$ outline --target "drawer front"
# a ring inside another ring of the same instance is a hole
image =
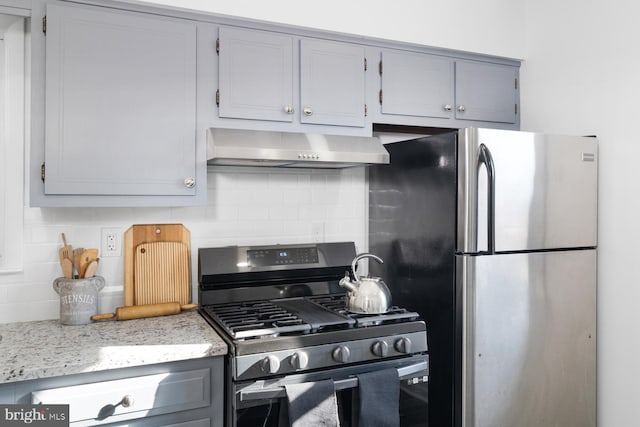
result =
[[[204,407],[210,405],[211,377],[210,368],[196,370],[158,374],[51,389],[41,390],[32,392],[32,404],[70,404],[70,423],[96,425]]]
[[[208,418],[204,419],[201,419],[174,424],[166,425],[161,426],[163,427],[211,427],[211,420]]]

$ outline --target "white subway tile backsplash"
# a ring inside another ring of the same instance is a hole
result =
[[[327,207],[320,204],[309,204],[307,205],[299,205],[298,208],[299,218],[303,220],[310,221],[318,221],[326,219],[326,213]]]
[[[302,189],[304,190],[296,189],[289,190],[285,190],[283,193],[283,204],[288,205],[308,204],[311,203],[311,193],[310,189]]]
[[[54,319],[59,318],[59,300],[56,296],[56,299],[46,300],[32,300],[27,302],[4,304],[0,304],[0,323],[21,322]]]
[[[320,223],[324,225],[324,241],[354,241],[359,252],[365,250],[367,217],[365,172],[363,168],[336,170],[279,169],[271,168],[258,169],[248,168],[223,167],[209,169],[207,185],[208,201],[206,206],[178,208],[24,208],[24,264],[22,272],[0,275],[0,323],[59,318],[59,299],[52,287],[53,280],[62,275],[58,261],[58,250],[62,243],[59,233],[64,232],[70,244],[86,247],[100,247],[101,231],[102,227],[116,227],[123,233],[133,224],[156,223],[182,223],[191,231],[192,277],[193,300],[197,301],[197,248],[211,246],[300,243],[313,241],[313,225]],[[122,305],[122,294],[124,257],[102,257],[98,274],[104,277],[107,285],[100,293],[100,312],[111,312]]]

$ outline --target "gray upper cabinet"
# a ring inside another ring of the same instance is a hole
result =
[[[217,95],[220,117],[292,122],[294,113],[293,74],[293,64],[294,40],[291,36],[268,32],[227,27],[220,27],[219,32],[219,91]]]
[[[455,113],[457,119],[490,122],[513,123],[518,122],[518,68],[511,66],[507,66],[489,63],[465,61],[456,61],[456,104]]]
[[[280,33],[232,27],[220,27],[218,46],[219,61],[219,87],[217,95],[218,114],[221,119],[242,119],[289,123],[289,130],[303,130],[305,125],[365,127],[365,48],[359,45],[314,39],[296,37]],[[245,121],[242,125],[250,127],[250,123]],[[288,129],[280,127],[274,129]]]
[[[146,195],[193,195],[196,187],[190,184],[196,175],[195,107],[196,103],[196,27],[192,22],[93,7],[51,3],[47,8],[46,51],[46,171],[45,194]]]
[[[453,81],[454,61],[449,58],[413,52],[384,50],[381,54],[380,72],[381,78],[381,89],[380,98],[382,114],[440,118],[448,119],[453,117],[452,106],[454,102]]]
[[[303,39],[300,43],[300,86],[301,90],[300,99],[300,123],[365,127],[365,50],[363,46],[321,40]]]
[[[216,127],[353,135],[371,135],[374,123],[447,128],[473,126],[519,129],[519,61],[300,28],[263,23],[144,4],[138,2],[31,0],[30,54],[31,138],[29,163],[30,201],[31,206],[196,206],[206,203],[206,129]]]
[[[206,141],[196,141],[196,56],[197,34],[195,21],[76,3],[33,0],[34,16],[46,16],[46,28],[32,32],[32,97],[31,206],[184,206],[204,203],[206,199]]]
[[[518,104],[519,100],[518,81],[518,66],[508,62],[502,63],[484,62],[421,52],[389,49],[380,51],[380,91],[378,95],[380,108],[374,120],[382,123],[444,127],[485,126],[517,129],[519,124]]]

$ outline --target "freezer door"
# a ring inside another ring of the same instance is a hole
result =
[[[456,424],[465,427],[515,426],[541,427],[556,426],[574,426],[587,427],[596,425],[596,249],[585,250],[474,256],[456,255],[456,279],[458,287],[458,328],[461,332],[462,367],[461,374],[462,385],[457,394],[458,403],[462,408],[462,420]]]
[[[501,130],[470,128],[458,131],[458,198],[457,253],[485,253],[561,248],[595,247],[597,243],[597,143],[594,137],[573,137]]]

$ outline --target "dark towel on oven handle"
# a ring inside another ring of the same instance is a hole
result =
[[[280,427],[289,425],[293,427],[306,427],[310,426],[333,427],[339,427],[339,422],[337,404],[333,380],[329,379],[320,381],[285,385],[286,393],[287,394],[286,401],[282,402],[279,420]]]
[[[357,415],[358,423],[358,427],[399,427],[400,423],[399,408],[400,382],[397,370],[393,368],[381,370],[373,371],[357,375],[358,381],[358,410]]]

